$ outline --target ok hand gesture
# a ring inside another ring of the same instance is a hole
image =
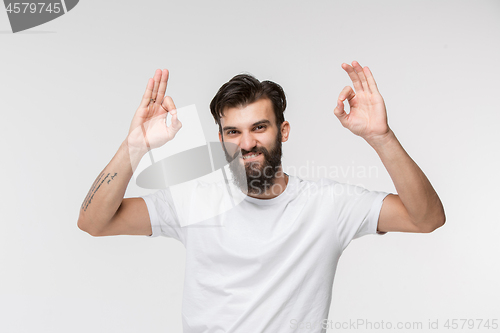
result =
[[[384,101],[378,90],[375,80],[369,68],[365,66],[363,69],[358,62],[353,61],[351,66],[343,62],[342,67],[348,74],[352,81],[355,91],[350,86],[346,86],[340,93],[334,113],[338,118],[343,126],[348,129],[353,133],[363,138],[369,142],[380,138],[384,138],[390,131],[387,121],[387,114]],[[347,99],[350,107],[349,113],[344,112],[344,100]]]
[[[167,142],[173,139],[182,126],[181,122],[177,119],[177,111],[172,98],[168,96],[164,97],[166,91],[169,73],[166,69],[162,71],[158,69],[155,73],[154,79],[149,79],[146,90],[143,96],[141,103],[134,116],[130,128],[128,138],[129,147],[138,149],[143,152],[162,146]],[[166,122],[167,112],[172,115],[171,125],[167,127]]]

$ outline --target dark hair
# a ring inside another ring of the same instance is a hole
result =
[[[244,107],[262,98],[267,98],[271,100],[273,107],[279,133],[280,127],[284,120],[284,112],[286,108],[286,99],[284,91],[280,85],[271,81],[259,81],[254,76],[247,74],[240,74],[235,76],[221,87],[210,103],[210,109],[215,121],[215,123],[219,125],[219,129],[222,135],[221,119],[224,115],[224,109],[228,107]]]

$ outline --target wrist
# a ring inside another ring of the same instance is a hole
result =
[[[385,146],[396,140],[397,140],[395,135],[393,131],[389,128],[387,132],[383,134],[373,136],[365,139],[370,146],[371,146],[375,149]]]
[[[145,144],[139,144],[139,145],[133,142],[129,136],[127,136],[127,137],[122,143],[123,148],[127,151],[129,155],[131,160],[139,159],[140,160],[148,151],[148,150]]]

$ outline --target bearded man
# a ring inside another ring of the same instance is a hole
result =
[[[369,234],[384,234],[390,231],[428,233],[443,225],[446,218],[441,201],[424,174],[404,150],[388,125],[385,104],[370,70],[354,62],[341,65],[353,82],[354,90],[347,85],[340,94],[334,112],[343,126],[364,139],[375,149],[391,177],[398,194],[374,191],[328,179],[309,181],[284,172],[281,163],[282,143],[288,140],[291,126],[284,118],[286,99],[283,90],[278,84],[268,81],[261,82],[250,75],[237,75],[221,87],[210,104],[211,113],[219,127],[219,139],[226,155],[235,185],[244,196],[243,200],[229,210],[193,224],[185,222],[189,215],[201,207],[193,204],[196,193],[184,200],[181,206],[175,204],[175,199],[169,188],[138,198],[122,198],[138,161],[150,150],[171,141],[182,126],[172,99],[165,95],[168,78],[168,70],[158,70],[148,84],[140,106],[133,118],[128,137],[93,185],[81,208],[78,223],[79,228],[94,236],[127,235],[165,236],[179,240],[186,247],[186,267],[182,311],[184,332],[301,332],[306,326],[309,331],[325,332],[331,300],[333,280],[339,258],[351,240]],[[203,195],[204,201],[215,206],[221,203],[213,195]],[[166,125],[166,113],[172,114],[171,126]],[[344,102],[347,98],[350,108],[349,114],[344,111]],[[216,225],[223,227],[202,228]]]

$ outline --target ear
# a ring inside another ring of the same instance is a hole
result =
[[[288,121],[284,121],[281,125],[281,129],[282,140],[280,141],[285,142],[288,140],[288,139],[290,131],[290,125]]]
[[[222,143],[222,137],[220,132],[218,132],[219,141]]]

